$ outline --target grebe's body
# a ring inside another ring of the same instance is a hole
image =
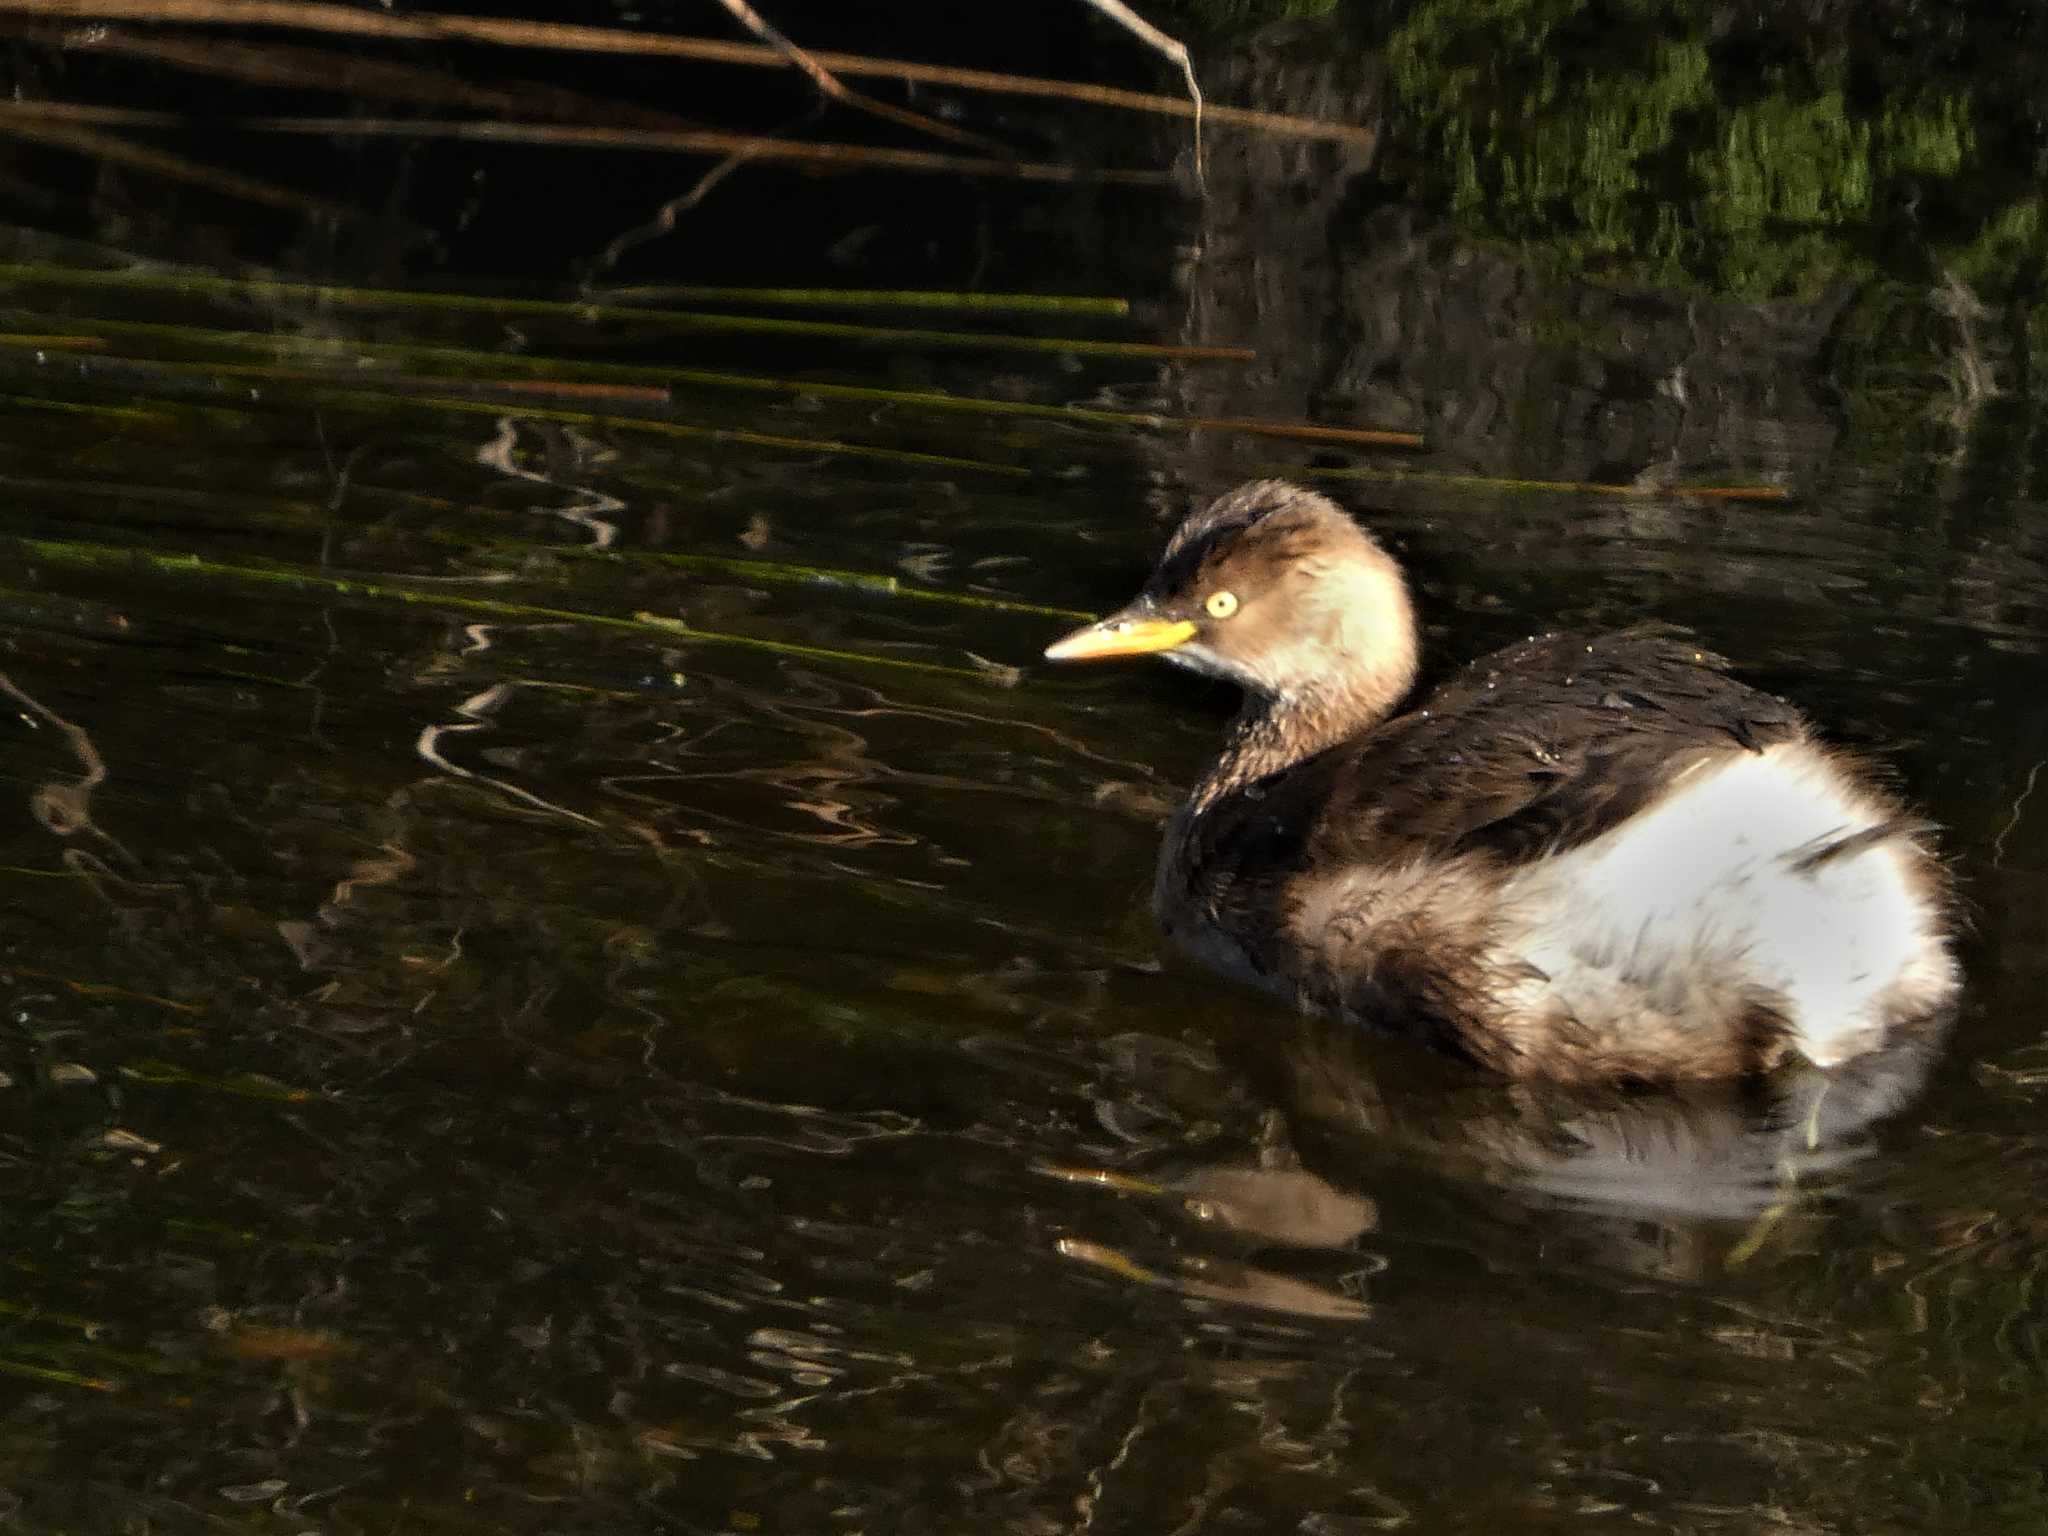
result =
[[[1483,658],[1396,716],[1416,674],[1416,625],[1399,567],[1366,533],[1324,498],[1276,481],[1236,490],[1186,522],[1138,601],[1048,650],[1057,659],[1151,651],[1242,684],[1247,702],[1222,755],[1170,824],[1157,875],[1155,906],[1170,937],[1207,962],[1307,1006],[1410,1033],[1511,1075],[1646,1081],[1739,1075],[1769,1069],[1790,1050],[1828,1067],[1937,1017],[1958,984],[1947,940],[1947,881],[1919,826],[1853,757],[1822,745],[1791,705],[1727,677],[1721,661],[1667,630],[1539,638]]]

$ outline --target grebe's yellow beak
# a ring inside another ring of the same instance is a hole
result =
[[[1196,625],[1188,620],[1159,618],[1127,608],[1072,632],[1047,647],[1043,656],[1052,661],[1088,660],[1166,652],[1188,641],[1196,632]]]

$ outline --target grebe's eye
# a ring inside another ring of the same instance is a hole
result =
[[[1239,609],[1239,601],[1235,594],[1227,590],[1220,590],[1209,595],[1204,604],[1207,613],[1212,617],[1218,619],[1228,619]]]

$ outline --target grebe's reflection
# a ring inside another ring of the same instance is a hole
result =
[[[1068,1256],[1124,1276],[1202,1296],[1314,1316],[1363,1316],[1365,1279],[1387,1261],[1373,1251],[1371,1236],[1430,1239],[1440,1234],[1403,1230],[1396,1196],[1422,1181],[1493,1188],[1543,1230],[1543,1259],[1592,1263],[1675,1281],[1698,1280],[1749,1260],[1783,1236],[1782,1222],[1871,1150],[1873,1129],[1916,1097],[1939,1050],[1935,1030],[1827,1072],[1794,1066],[1753,1081],[1652,1090],[1576,1089],[1498,1080],[1344,1025],[1312,1019],[1291,1020],[1277,1041],[1268,1015],[1257,1031],[1222,1043],[1226,1067],[1267,1107],[1263,1133],[1242,1159],[1134,1176],[1101,1170],[1046,1167],[1048,1174],[1161,1201],[1185,1226],[1172,1260],[1138,1260],[1078,1237],[1061,1244]],[[1333,1287],[1324,1294],[1280,1253],[1287,1249],[1343,1255]],[[1218,1266],[1231,1275],[1230,1288],[1218,1287]]]

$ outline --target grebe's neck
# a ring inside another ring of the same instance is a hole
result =
[[[1296,584],[1278,608],[1247,609],[1236,630],[1216,630],[1172,653],[1175,660],[1239,683],[1246,701],[1220,757],[1190,802],[1194,811],[1374,728],[1390,716],[1413,687],[1419,665],[1419,635],[1412,600],[1398,563],[1363,530],[1332,510],[1317,551],[1296,561]]]
[[[1367,733],[1387,719],[1407,692],[1412,680],[1412,665],[1390,696],[1386,687],[1368,694],[1343,693],[1274,698],[1250,694],[1232,726],[1222,752],[1190,797],[1190,808],[1198,814],[1220,800],[1309,759],[1342,742]]]

